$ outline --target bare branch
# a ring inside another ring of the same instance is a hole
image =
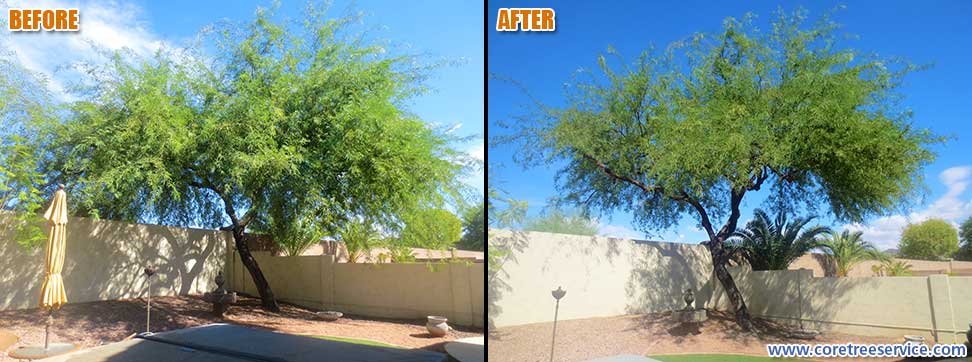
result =
[[[589,160],[611,177],[619,180],[624,181],[637,187],[648,193],[657,192],[662,193],[664,189],[660,186],[652,185],[648,185],[642,182],[626,176],[618,174],[604,163],[587,154],[583,154],[584,158]]]

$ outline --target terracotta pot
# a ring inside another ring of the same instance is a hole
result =
[[[436,337],[442,337],[446,335],[450,328],[447,323],[448,319],[442,316],[428,316],[428,321],[426,326],[428,331],[431,336]]]
[[[906,344],[908,343],[912,343],[923,344],[924,342],[924,337],[919,335],[905,335],[904,338]]]
[[[335,321],[342,317],[344,313],[333,311],[325,311],[323,312],[318,312],[317,315],[322,319],[326,321]]]

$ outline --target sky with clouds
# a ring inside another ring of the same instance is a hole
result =
[[[552,107],[564,106],[564,88],[579,68],[596,69],[598,56],[612,46],[620,56],[630,61],[651,45],[663,47],[697,32],[718,32],[725,17],[741,17],[748,12],[753,12],[762,28],[778,7],[790,11],[800,7],[807,9],[811,20],[830,9],[846,4],[846,8],[835,13],[832,19],[843,26],[838,32],[858,36],[844,40],[844,44],[862,51],[890,57],[902,57],[914,63],[932,65],[929,69],[909,75],[900,90],[905,96],[902,104],[914,112],[913,124],[949,138],[944,144],[931,146],[938,158],[922,170],[927,191],[905,202],[901,210],[857,224],[840,223],[825,215],[818,215],[821,223],[836,229],[862,230],[866,239],[885,249],[896,247],[902,228],[908,224],[932,218],[942,218],[956,224],[972,215],[972,156],[972,108],[967,105],[972,96],[972,68],[968,67],[968,59],[972,58],[972,3],[961,1],[938,1],[933,4],[868,0],[849,3],[836,1],[730,2],[688,0],[676,2],[619,1],[610,3],[578,2],[551,4],[556,12],[557,31],[541,33],[488,31],[489,51],[487,59],[488,70],[498,78],[515,80],[517,84],[493,79],[489,81],[487,119],[491,138],[510,132],[497,125],[517,121],[517,117],[530,112],[530,102],[522,89],[528,90],[530,97]],[[557,196],[555,177],[560,165],[524,168],[512,161],[519,150],[504,144],[489,144],[490,172],[513,198],[528,201],[530,214],[541,213],[549,199]],[[631,215],[618,211],[596,216],[601,234],[622,237],[697,243],[707,238],[691,216],[684,216],[677,227],[664,230],[636,230]],[[751,217],[753,209],[762,205],[767,189],[747,196],[742,205],[743,221]],[[497,8],[509,6],[509,1],[489,0],[487,6],[487,24],[495,24]]]
[[[12,33],[4,31],[0,44],[26,68],[45,75],[52,91],[62,100],[70,100],[69,86],[80,77],[72,65],[81,62],[101,62],[105,59],[95,48],[115,50],[126,48],[141,54],[150,54],[161,47],[179,47],[188,45],[203,28],[218,21],[226,20],[243,22],[251,19],[258,6],[269,7],[274,3],[267,1],[200,2],[196,1],[140,1],[128,2],[107,0],[83,1],[0,1],[0,8],[6,21],[6,8],[79,8],[80,32],[32,32]],[[409,106],[410,110],[431,124],[450,125],[455,136],[472,138],[455,146],[481,162],[485,160],[484,127],[484,21],[481,5],[443,0],[427,2],[420,6],[390,0],[365,2],[333,1],[330,13],[337,17],[353,12],[362,12],[366,15],[358,26],[377,39],[390,42],[395,49],[412,54],[422,54],[433,61],[447,61],[450,65],[435,70],[427,84],[433,91],[416,99]],[[277,11],[277,16],[288,19],[300,19],[305,2],[284,2]],[[483,171],[478,168],[465,177],[465,181],[482,193],[485,179]],[[444,32],[421,24],[436,24],[452,29]]]

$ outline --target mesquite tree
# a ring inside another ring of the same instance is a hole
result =
[[[787,207],[826,205],[838,220],[857,220],[894,209],[921,184],[921,168],[935,157],[927,146],[941,140],[928,131],[910,126],[910,113],[897,109],[898,87],[902,76],[917,68],[908,64],[881,59],[838,46],[836,26],[825,17],[808,27],[802,10],[791,14],[780,13],[767,33],[757,30],[751,17],[725,20],[721,33],[695,35],[659,54],[647,50],[632,64],[620,60],[620,68],[599,56],[600,74],[568,86],[566,106],[556,108],[539,105],[540,111],[517,120],[510,136],[499,139],[523,146],[516,159],[525,166],[559,164],[558,185],[566,200],[590,211],[622,210],[631,213],[638,228],[658,230],[674,226],[683,214],[691,214],[708,237],[704,243],[712,257],[714,275],[727,293],[740,327],[753,329],[747,306],[726,267],[729,254],[724,242],[736,231],[743,199],[764,187],[773,188],[769,202]]]
[[[89,79],[67,120],[51,130],[57,146],[48,169],[71,187],[76,213],[125,220],[148,220],[165,224],[219,226],[231,231],[239,255],[258,289],[264,308],[279,310],[272,290],[244,240],[247,226],[261,224],[268,230],[314,227],[332,231],[347,220],[362,214],[391,228],[401,223],[400,217],[418,209],[437,206],[458,187],[457,175],[462,168],[458,152],[450,148],[450,138],[407,111],[402,104],[423,91],[422,81],[429,69],[413,56],[388,56],[382,47],[341,31],[351,18],[326,19],[317,9],[309,9],[302,27],[277,24],[269,12],[260,10],[252,24],[220,26],[202,35],[209,41],[190,49],[164,49],[147,58],[127,53],[115,54],[109,63],[88,69]]]

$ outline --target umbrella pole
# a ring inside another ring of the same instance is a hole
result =
[[[49,314],[47,320],[45,331],[45,341],[44,348],[45,350],[49,349],[49,342],[50,330],[53,320],[54,308],[52,307],[53,308],[49,308]]]

